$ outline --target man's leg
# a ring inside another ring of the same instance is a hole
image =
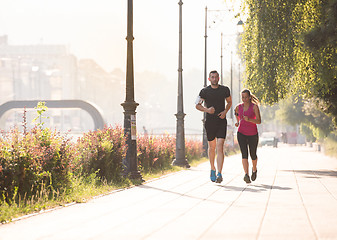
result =
[[[225,139],[223,138],[217,138],[216,146],[217,154],[217,162],[218,172],[221,173],[222,173],[222,171],[224,160],[224,145]]]
[[[214,162],[215,162],[216,146],[216,139],[215,139],[211,141],[208,141],[208,146],[209,144],[208,150],[208,154],[211,167],[212,170],[216,170]]]
[[[215,182],[216,180],[216,170],[214,162],[215,162],[215,157],[216,151],[215,153],[216,145],[216,139],[213,140],[208,142],[209,144],[208,152],[211,168],[210,178],[212,182]]]

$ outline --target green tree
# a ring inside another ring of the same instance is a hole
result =
[[[337,50],[336,46],[337,38],[336,30],[337,22],[337,0],[244,0],[244,11],[247,16],[241,47],[242,54],[245,61],[247,79],[245,85],[253,90],[263,103],[272,104],[288,96],[299,92],[304,99],[319,98],[324,105],[323,111],[333,117],[335,125],[337,127]]]
[[[298,96],[292,96],[286,99],[280,101],[279,108],[276,112],[276,118],[283,122],[293,126],[298,125],[300,126],[300,132],[306,136],[308,141],[314,141],[317,139],[321,140],[328,136],[331,131],[333,130],[331,126],[331,118],[329,117],[320,110],[320,106],[323,102],[317,99],[303,100]]]
[[[304,110],[303,112],[303,108],[304,104],[302,100],[297,97],[293,96],[283,100],[279,102],[279,108],[276,112],[276,118],[283,122],[293,126],[298,125],[305,121],[306,116]]]

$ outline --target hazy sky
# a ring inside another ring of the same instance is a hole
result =
[[[0,35],[8,35],[9,44],[13,45],[44,44],[61,44],[69,46],[69,52],[80,58],[92,58],[106,70],[111,71],[117,67],[125,71],[126,65],[127,5],[127,0],[0,0]],[[179,0],[134,0],[134,66],[135,72],[143,72],[148,71],[157,73],[165,77],[168,82],[176,83],[178,75],[179,5]],[[184,92],[190,91],[186,95],[193,99],[184,99],[185,110],[187,121],[195,121],[195,116],[201,119],[201,115],[194,108],[194,98],[199,92],[203,85],[204,57],[205,11],[206,4],[209,10],[223,10],[227,8],[223,0],[183,0],[183,68]],[[224,72],[230,68],[230,51],[235,49],[235,44],[232,37],[225,37],[236,33],[236,24],[239,19],[233,19],[233,12],[224,11],[220,14],[214,11],[208,11],[208,71],[216,69],[220,72],[221,31],[225,36],[223,42],[223,56]],[[188,76],[198,76],[197,80],[184,78]],[[175,124],[174,116],[172,112],[172,125]],[[234,13],[240,10],[236,5]]]
[[[0,17],[0,34],[8,34],[10,44],[64,44],[68,45],[70,52],[81,58],[94,58],[107,72],[119,67],[125,70],[126,54],[126,44],[127,0],[21,0],[1,0]],[[179,7],[178,0],[134,0],[134,63],[135,71],[141,71],[148,70],[176,76],[178,52],[178,13]],[[183,6],[183,69],[203,69],[204,57],[205,5],[210,9],[223,9],[227,8],[222,0],[185,0]],[[209,68],[218,68],[220,61],[220,32],[232,34],[235,30],[228,25],[212,24],[213,20],[226,23],[230,21],[231,13],[221,18],[214,16],[215,12],[209,12],[209,23],[214,27],[208,29],[209,54],[208,56]],[[224,55],[227,54],[224,48]]]

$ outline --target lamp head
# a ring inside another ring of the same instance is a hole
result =
[[[238,32],[241,33],[242,33],[244,29],[243,28],[244,24],[242,20],[240,19],[237,24]]]

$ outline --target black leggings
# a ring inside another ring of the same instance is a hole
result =
[[[237,139],[239,144],[243,159],[248,159],[248,145],[249,147],[249,152],[252,160],[257,160],[256,149],[257,151],[258,141],[259,139],[258,134],[250,136],[245,135],[239,132],[237,132]]]

